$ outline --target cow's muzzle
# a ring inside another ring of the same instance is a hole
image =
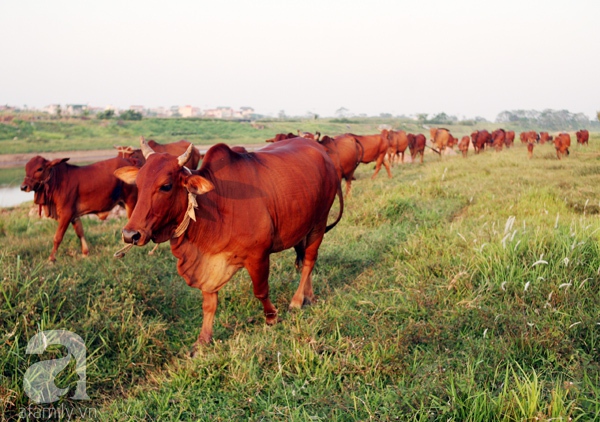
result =
[[[24,184],[20,186],[20,190],[24,192],[28,192],[30,189],[28,185]]]
[[[142,236],[140,232],[133,230],[123,229],[122,232],[122,236],[125,243],[133,244],[134,245],[138,245]]]

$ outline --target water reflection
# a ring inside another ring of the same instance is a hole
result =
[[[33,201],[34,193],[32,192],[22,192],[19,187],[0,187],[0,207],[8,207],[15,206],[28,201]]]

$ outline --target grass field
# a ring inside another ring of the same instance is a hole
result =
[[[272,256],[270,284],[273,302],[280,311],[282,322],[268,328],[246,272],[241,270],[221,291],[215,325],[215,343],[203,349],[196,359],[186,357],[202,323],[201,293],[188,287],[176,272],[176,261],[165,244],[154,257],[146,255],[148,248],[133,250],[121,261],[111,257],[120,246],[120,230],[126,221],[86,219],[84,225],[91,250],[89,258],[81,258],[75,233],[70,228],[52,266],[47,263],[56,222],[27,216],[29,206],[0,211],[0,272],[0,413],[6,420],[17,420],[20,414],[48,409],[41,405],[31,406],[23,391],[23,375],[32,362],[64,355],[66,349],[52,346],[41,356],[25,354],[27,342],[39,330],[66,329],[81,335],[87,348],[87,402],[68,399],[54,404],[101,420],[328,421],[403,420],[434,421],[594,420],[600,418],[600,220],[600,137],[594,134],[588,147],[572,146],[570,157],[558,162],[552,145],[537,146],[530,161],[523,146],[497,153],[489,151],[468,158],[428,156],[424,165],[410,164],[394,167],[391,181],[382,173],[371,182],[372,165],[361,165],[341,223],[324,238],[314,279],[317,303],[296,313],[286,309],[299,281],[292,250]],[[77,378],[72,365],[58,376],[59,387],[73,386]]]
[[[299,130],[334,135],[350,132],[361,134],[377,133],[379,125],[386,124],[393,126],[397,130],[401,129],[415,133],[425,131],[416,121],[408,119],[382,119],[376,118],[281,120],[258,121],[265,128],[257,129],[248,122],[186,118],[172,118],[166,119],[150,118],[139,121],[102,120],[94,119],[86,120],[74,119],[28,121],[16,119],[9,123],[0,123],[0,154],[37,153],[78,150],[112,149],[114,145],[127,145],[138,146],[140,135],[164,143],[172,142],[184,139],[199,145],[211,145],[219,142],[223,142],[231,145],[261,143],[279,133],[297,132]],[[449,127],[455,136],[469,134],[476,128],[493,128],[501,125],[490,123],[480,123],[476,126],[453,125]],[[507,129],[520,130],[519,126],[503,125]]]

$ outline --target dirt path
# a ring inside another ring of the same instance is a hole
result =
[[[0,168],[11,168],[24,166],[32,158],[37,155],[41,155],[48,160],[70,157],[69,163],[89,163],[116,157],[116,149],[107,149],[105,150],[86,150],[70,151],[38,153],[0,154]],[[266,144],[250,144],[245,146],[250,152],[264,146]],[[203,153],[213,145],[195,145]]]

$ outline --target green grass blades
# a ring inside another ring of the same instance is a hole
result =
[[[395,167],[393,180],[381,174],[371,182],[372,165],[361,165],[341,223],[324,238],[314,276],[316,304],[300,311],[286,311],[298,283],[293,250],[272,256],[270,284],[272,299],[280,311],[282,322],[268,328],[246,272],[240,271],[220,293],[213,345],[202,348],[194,360],[187,356],[202,324],[202,297],[176,274],[176,262],[165,244],[152,256],[146,255],[149,248],[133,249],[122,261],[111,257],[120,246],[120,230],[125,220],[83,220],[91,250],[89,258],[81,258],[77,236],[69,229],[53,266],[46,263],[56,222],[28,216],[28,205],[2,212],[0,308],[0,414],[13,421],[31,404],[23,389],[23,376],[32,363],[66,355],[63,347],[53,347],[40,356],[25,354],[28,339],[40,330],[67,329],[83,337],[87,350],[87,392],[91,399],[84,403],[67,397],[55,405],[89,411],[99,420],[227,420],[274,421],[319,420],[362,421],[366,420],[457,421],[595,420],[600,411],[598,348],[600,343],[600,224],[597,213],[600,208],[600,138],[594,134],[588,147],[572,146],[570,157],[558,162],[552,145],[537,146],[531,161],[522,145],[497,153],[490,151],[468,158],[427,156],[424,165],[408,163]],[[76,378],[72,364],[61,373],[56,383],[73,389]]]

